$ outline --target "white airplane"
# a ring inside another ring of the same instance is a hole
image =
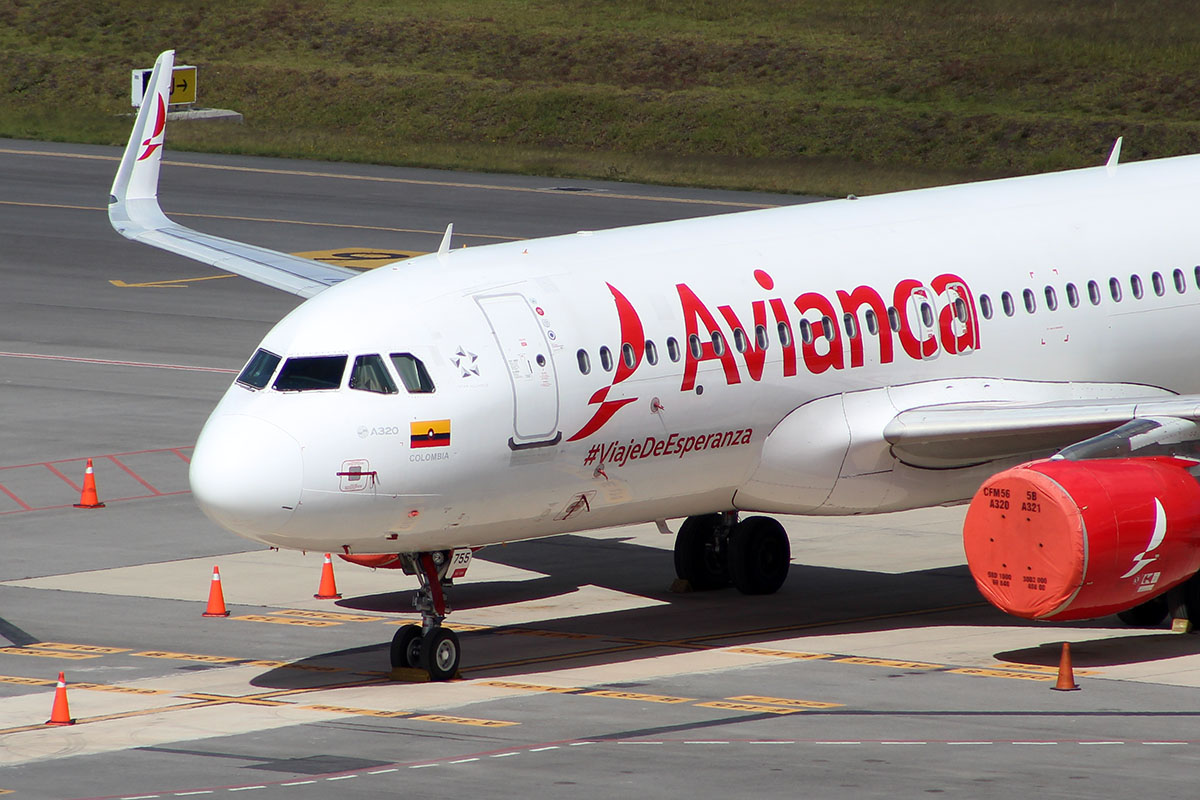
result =
[[[482,546],[603,527],[686,517],[675,538],[675,570],[697,590],[732,584],[744,593],[775,593],[789,572],[790,542],[777,520],[742,513],[850,515],[971,501],[964,532],[969,567],[985,597],[1009,613],[1036,619],[1073,619],[1122,612],[1130,619],[1159,623],[1167,612],[1165,593],[1200,570],[1200,487],[1196,480],[1200,377],[1188,347],[1200,338],[1200,241],[1192,215],[1200,189],[1200,155],[1118,165],[1119,141],[1105,167],[452,250],[449,226],[438,252],[362,274],[190,230],[165,218],[156,199],[173,51],[160,55],[112,189],[109,218],[122,235],[308,298],[269,332],[207,421],[194,450],[189,477],[197,502],[210,519],[235,533],[275,547],[338,552],[351,562],[415,574],[423,623],[398,630],[391,652],[393,666],[419,666],[439,680],[456,674],[460,643],[444,622],[447,590]]]

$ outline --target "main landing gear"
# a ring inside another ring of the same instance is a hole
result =
[[[744,594],[772,594],[782,586],[787,576],[790,563],[790,544],[783,526],[772,518],[757,516],[738,521],[737,511],[688,517],[675,537],[674,560],[677,576],[688,583],[694,591],[722,588],[731,584]]]
[[[392,668],[416,668],[427,672],[432,680],[443,681],[456,677],[460,661],[460,646],[457,634],[441,625],[450,610],[446,597],[446,591],[452,584],[450,570],[457,554],[445,550],[429,553],[401,554],[404,572],[418,576],[420,587],[413,601],[414,607],[422,613],[422,625],[409,624],[398,629],[391,643],[390,657]]]

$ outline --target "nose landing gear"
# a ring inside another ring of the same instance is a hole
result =
[[[458,636],[452,631],[441,626],[450,610],[445,590],[452,586],[452,579],[463,574],[470,559],[470,550],[466,550],[464,556],[464,551],[400,554],[405,573],[416,575],[421,585],[413,600],[414,607],[422,613],[422,625],[407,625],[398,629],[391,643],[390,657],[392,668],[416,668],[428,673],[432,681],[448,680],[457,676],[461,653]]]

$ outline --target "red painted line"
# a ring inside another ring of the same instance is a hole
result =
[[[45,463],[41,465],[46,467],[51,473],[59,477],[76,491],[82,492],[82,487],[74,482],[55,467],[54,464],[59,463],[67,463],[67,461],[60,461]],[[78,461],[82,463],[86,462],[86,459],[71,459],[74,461]],[[33,467],[38,465],[29,465]]]
[[[171,448],[170,451],[181,458],[184,462],[190,464],[190,458],[183,453],[180,448]]]
[[[155,496],[159,496],[163,494],[147,481],[142,478],[133,470],[122,462],[114,455],[110,455],[103,457],[120,468],[146,488]]]
[[[175,364],[75,357],[28,353],[0,352],[0,357],[18,358],[101,365],[138,367],[227,374],[237,374],[238,370],[234,369]]]
[[[162,448],[133,451],[97,456],[93,456],[93,460],[117,457],[121,457],[171,452],[188,461],[187,457],[183,455],[181,451],[193,449],[190,445],[176,448]],[[41,467],[57,464],[85,462],[86,458],[75,457],[42,462],[36,462],[18,465],[0,466],[0,471],[5,470]]]
[[[33,509],[2,484],[0,484],[0,492],[2,492],[10,498],[21,507],[21,510],[28,511]],[[19,513],[19,512],[6,512],[4,513]]]
[[[190,494],[190,490],[180,490],[169,492],[161,492],[155,495],[141,495],[117,498],[113,499],[104,498],[104,502],[109,505],[116,503],[139,500],[151,499],[174,496]],[[30,508],[0,512],[0,516],[22,513],[35,512],[73,508],[73,504],[62,504],[42,507],[28,507]]]

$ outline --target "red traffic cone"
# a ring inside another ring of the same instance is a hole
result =
[[[331,558],[331,554],[325,553],[318,593],[314,594],[314,598],[319,599],[339,599],[343,596],[337,592],[332,563]]]
[[[202,616],[207,617],[227,617],[230,613],[226,608],[221,583],[220,575],[218,566],[214,566],[213,571],[208,602],[206,609]]]
[[[104,508],[105,504],[99,501],[96,486],[92,459],[88,458],[85,470],[84,481],[80,502],[75,504],[74,507],[91,509],[98,508]]]
[[[1074,680],[1070,654],[1069,643],[1063,642],[1062,647],[1057,682],[1055,686],[1050,688],[1059,691],[1070,691],[1081,690]]]
[[[75,724],[75,720],[70,717],[64,673],[60,671],[50,718],[45,724],[58,726]]]

